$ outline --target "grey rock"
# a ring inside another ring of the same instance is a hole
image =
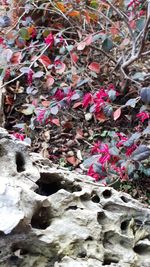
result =
[[[47,159],[42,158],[40,154],[30,153],[26,143],[18,141],[7,133],[4,129],[0,128],[0,236],[0,266],[41,267],[98,267],[102,266],[131,267],[150,267],[150,212],[149,208],[132,198],[127,194],[116,191],[112,188],[101,186],[93,181],[93,179],[87,176],[72,172],[54,165]]]

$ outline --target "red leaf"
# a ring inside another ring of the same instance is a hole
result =
[[[47,76],[46,85],[47,87],[51,87],[54,83],[54,78],[51,76]]]
[[[113,116],[114,120],[116,120],[120,117],[121,113],[121,108],[119,108],[114,112]]]
[[[44,55],[41,55],[41,57],[39,59],[40,62],[47,67],[52,64],[52,63],[48,56]]]
[[[22,56],[21,52],[17,52],[13,54],[11,58],[11,63],[14,64],[20,64]]]
[[[42,100],[42,105],[45,107],[49,107],[50,103],[50,101],[44,100],[43,102]]]
[[[60,124],[59,119],[52,119],[51,122],[56,125],[59,126],[60,126]]]
[[[71,57],[74,63],[78,63],[77,62],[79,58],[77,54],[73,52],[71,53]]]
[[[98,112],[100,113],[96,114],[96,119],[101,122],[103,122],[107,120],[107,119],[103,112]]]
[[[93,38],[91,34],[85,38],[84,42],[85,42],[87,46],[91,44],[93,40]]]
[[[99,73],[100,71],[100,64],[96,62],[92,62],[88,67],[90,70],[96,73]]]
[[[76,166],[81,162],[76,158],[73,156],[69,157],[66,158],[69,163],[75,167]]]
[[[76,102],[73,106],[74,110],[75,109],[82,105],[82,102]]]

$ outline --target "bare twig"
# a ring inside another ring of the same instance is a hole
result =
[[[102,53],[108,58],[116,64],[117,64],[117,62],[111,55],[107,53],[102,49],[94,45],[91,45],[91,47],[101,52]]]

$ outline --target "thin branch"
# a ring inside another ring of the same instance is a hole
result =
[[[129,31],[133,41],[134,39],[134,35],[132,30],[130,26],[129,25],[127,18],[124,14],[125,13],[123,13],[117,8],[108,0],[106,0],[106,2],[118,15],[122,18],[126,25]]]
[[[31,61],[33,62],[29,65],[29,69],[32,68],[32,67],[35,63],[44,53],[48,48],[50,45],[48,45],[50,44],[46,45],[42,51],[34,60],[35,61]],[[0,90],[1,89],[11,83],[17,80],[23,76],[25,74],[23,73],[20,74],[13,79],[7,82],[0,86]]]
[[[117,64],[117,62],[112,56],[107,53],[102,49],[94,45],[91,45],[91,47],[101,52],[102,53],[112,61],[116,64]]]

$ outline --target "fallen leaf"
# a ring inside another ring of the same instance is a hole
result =
[[[76,166],[81,162],[76,158],[73,156],[69,157],[66,158],[69,163],[75,167]]]
[[[78,63],[77,62],[79,58],[77,54],[73,52],[71,54],[71,58],[74,63]]]
[[[98,112],[100,113],[96,114],[96,119],[101,122],[103,122],[107,120],[107,118],[104,114],[103,112]]]
[[[39,61],[40,62],[47,67],[52,64],[52,63],[48,56],[44,55],[40,55],[42,56],[38,59]]]
[[[80,12],[76,10],[74,10],[68,13],[68,16],[73,17],[79,17],[80,16]]]
[[[11,63],[14,64],[20,64],[22,56],[21,52],[17,52],[13,54],[11,58]]]
[[[82,106],[82,102],[76,102],[73,106],[74,110],[75,109],[79,107]]]
[[[46,86],[49,88],[50,87],[54,84],[54,78],[52,76],[48,76],[45,78],[47,78],[46,82]]]
[[[66,9],[63,3],[61,2],[57,2],[56,5],[59,10],[64,13],[66,12]]]
[[[52,119],[51,122],[57,126],[61,126],[60,125],[59,119]]]
[[[92,62],[88,67],[90,70],[96,73],[99,73],[100,71],[100,64],[96,62]]]
[[[82,50],[85,48],[86,44],[83,40],[82,42],[80,42],[77,46],[77,50],[81,51]]]
[[[45,100],[41,102],[44,107],[49,107],[50,103],[50,101],[46,100]]]
[[[121,113],[121,108],[119,108],[114,112],[113,116],[114,120],[116,120],[120,117]]]

